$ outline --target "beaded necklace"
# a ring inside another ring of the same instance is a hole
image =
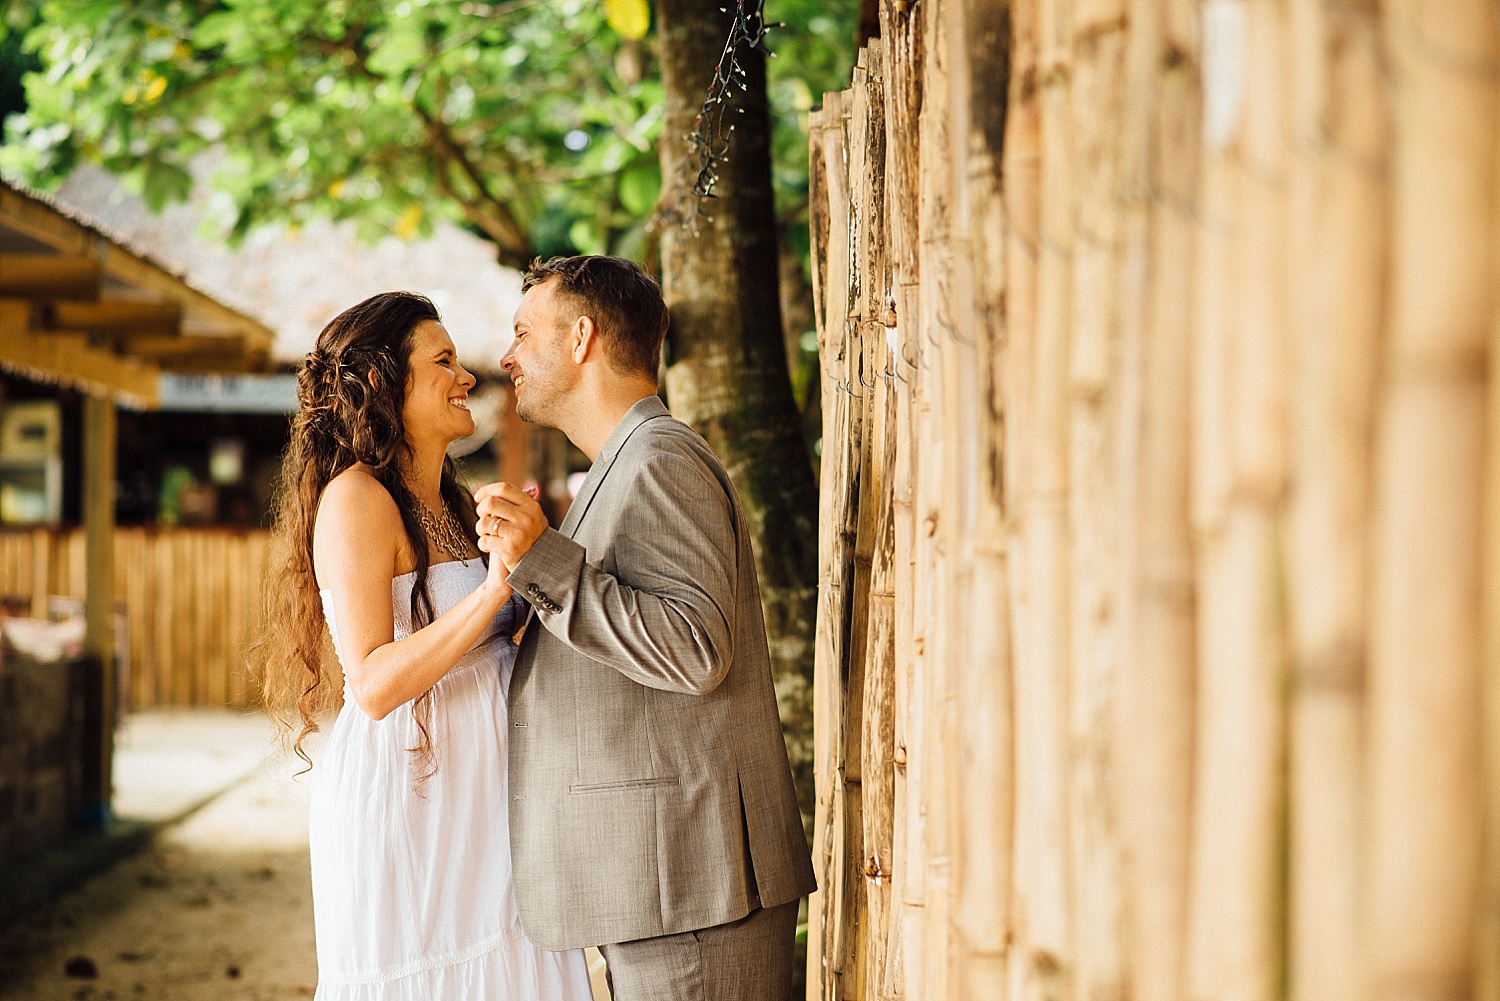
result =
[[[445,505],[442,518],[435,516],[422,502],[418,501],[417,519],[431,542],[457,560],[468,560],[469,542],[452,512]]]

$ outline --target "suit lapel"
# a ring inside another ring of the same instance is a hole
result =
[[[634,432],[648,420],[669,414],[659,397],[652,395],[633,405],[611,434],[574,500],[559,530],[564,535],[572,538],[619,453]]]
[[[632,434],[643,424],[656,417],[670,415],[658,396],[653,395],[645,398],[633,405],[611,434],[571,505],[559,530],[562,535],[572,538],[615,459]],[[527,636],[523,638],[523,646],[530,637],[532,621],[535,617],[535,609],[528,605],[524,625],[527,629]]]

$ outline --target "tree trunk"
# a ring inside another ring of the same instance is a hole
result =
[[[715,198],[704,202],[705,215],[698,215],[686,136],[692,132],[730,28],[731,18],[716,5],[684,0],[662,0],[657,6],[665,115],[661,152],[666,212],[661,237],[663,288],[672,319],[667,339],[667,394],[673,412],[703,435],[726,465],[751,525],[781,716],[805,822],[810,824],[813,803],[811,690],[817,579],[817,490],[787,372],[778,291],[778,242],[771,181],[764,55],[758,51],[739,55],[748,88],[733,95],[741,113],[730,113],[735,129],[729,159],[722,164]]]

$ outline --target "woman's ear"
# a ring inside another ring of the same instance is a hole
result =
[[[378,373],[373,366],[368,372],[367,379],[373,391],[379,392],[380,388],[380,381]]]

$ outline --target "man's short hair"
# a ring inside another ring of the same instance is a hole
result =
[[[583,255],[547,260],[535,259],[523,277],[522,292],[553,281],[558,292],[573,298],[580,314],[592,317],[604,346],[605,357],[620,371],[644,374],[653,380],[657,379],[662,345],[668,322],[668,311],[658,285],[640,265],[623,258],[599,255]]]

